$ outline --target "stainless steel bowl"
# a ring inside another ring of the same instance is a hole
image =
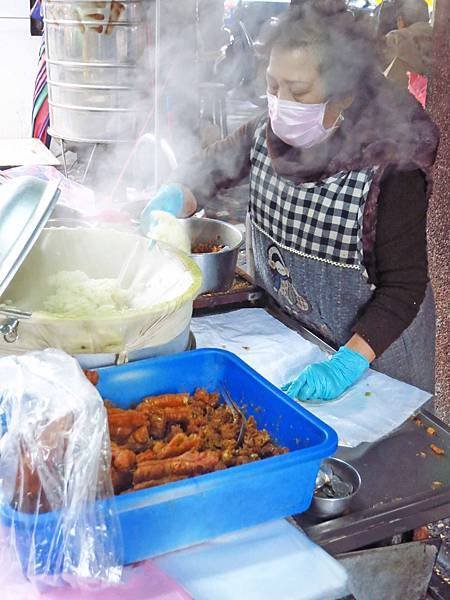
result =
[[[203,277],[203,283],[200,293],[226,291],[232,286],[234,279],[239,250],[243,242],[243,236],[237,228],[225,222],[213,219],[192,217],[183,221],[193,248],[196,244],[214,241],[227,247],[217,253],[195,254],[191,255],[195,263],[200,267]]]
[[[348,509],[361,486],[361,479],[357,470],[348,463],[340,459],[334,458],[330,458],[323,461],[323,464],[330,466],[334,473],[340,477],[344,481],[352,484],[353,488],[353,493],[343,498],[325,498],[319,497],[314,494],[311,506],[311,510],[317,517],[331,519],[341,515]]]

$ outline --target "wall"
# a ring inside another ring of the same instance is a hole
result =
[[[29,0],[0,0],[0,71],[2,75],[2,87],[0,95],[0,138],[10,138],[29,137],[31,133],[32,98],[34,89],[34,82],[37,66],[38,52],[41,40],[37,37],[32,37],[30,33],[29,10]]]
[[[449,286],[449,267],[450,245],[449,237],[450,223],[450,204],[449,199],[450,177],[450,158],[449,97],[450,63],[449,59],[450,45],[450,5],[448,0],[436,0],[433,38],[433,64],[427,107],[440,130],[440,143],[433,173],[433,192],[428,211],[428,239],[430,272],[434,290],[436,303],[436,394],[435,407],[437,415],[450,427],[450,388],[448,344],[450,337]]]

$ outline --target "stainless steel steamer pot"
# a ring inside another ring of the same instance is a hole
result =
[[[84,0],[44,0],[44,30],[46,42],[50,118],[52,135],[64,139],[83,142],[114,142],[134,139],[143,105],[143,95],[151,80],[150,60],[147,52],[148,38],[148,0],[121,0],[122,12],[114,21],[106,9],[111,3],[105,1],[103,9],[90,6],[95,4]],[[95,13],[103,11],[105,20],[100,32],[94,28],[100,23],[89,16],[90,12]]]

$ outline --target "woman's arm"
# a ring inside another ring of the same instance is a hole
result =
[[[345,345],[349,349],[362,355],[369,363],[373,361],[376,357],[375,353],[370,345],[358,334],[354,334],[350,339]]]
[[[393,172],[381,182],[378,211],[375,252],[376,264],[376,289],[371,300],[355,325],[353,330],[372,350],[376,356],[380,356],[403,332],[411,323],[417,314],[424,298],[428,279],[428,270],[426,240],[426,223],[427,201],[425,175],[419,170],[405,172]],[[362,354],[369,358],[362,346]],[[347,345],[354,343],[353,338]]]
[[[283,388],[290,396],[301,400],[316,399],[328,400],[339,396],[362,376],[376,356],[381,355],[394,340],[398,338],[414,319],[424,298],[427,284],[426,221],[427,201],[425,177],[421,171],[391,173],[382,183],[379,199],[376,244],[375,248],[377,287],[371,300],[353,329],[354,333],[346,345],[340,348],[329,360],[307,366],[295,380]]]
[[[172,183],[182,184],[185,197],[191,192],[198,204],[202,205],[215,195],[218,190],[232,187],[239,184],[250,173],[250,155],[254,133],[261,118],[260,116],[243,125],[226,138],[213,144],[191,159],[182,164],[170,177]]]

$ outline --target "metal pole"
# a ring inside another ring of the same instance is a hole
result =
[[[155,141],[154,162],[154,186],[156,191],[159,186],[159,162],[160,140],[160,125],[159,104],[160,56],[160,36],[161,2],[160,0],[155,0],[155,36],[154,59],[155,68],[154,79],[154,137]]]
[[[60,140],[62,157],[63,161],[64,172],[66,179],[68,176],[67,162],[66,158],[64,141],[62,138]]]
[[[88,161],[81,183],[84,184],[89,170],[94,156],[94,154],[97,148],[98,143],[95,143],[89,157]]]

